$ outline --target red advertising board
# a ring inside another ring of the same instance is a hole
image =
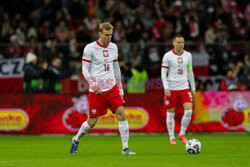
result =
[[[22,94],[23,92],[23,78],[0,78],[0,92],[1,92],[0,94]]]
[[[81,125],[87,118],[87,109],[88,107],[86,94],[79,96],[56,94],[43,94],[21,95],[0,95],[0,134],[7,134],[19,133],[24,134],[59,134],[75,133]],[[250,110],[249,106],[250,102],[250,92],[198,92],[194,101],[195,107],[193,114],[191,123],[187,130],[190,132],[211,132],[242,131],[250,131]],[[130,132],[166,132],[166,111],[163,107],[163,92],[157,90],[155,91],[149,91],[145,94],[126,94],[125,97],[126,105],[125,110],[130,127]],[[90,131],[89,133],[118,132],[118,122],[115,116],[109,111],[107,115],[100,117],[98,123],[95,128]],[[175,117],[176,123],[175,131],[179,131],[181,119],[184,111],[180,105],[177,109]]]

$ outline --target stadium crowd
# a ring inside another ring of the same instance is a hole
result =
[[[185,37],[186,43],[186,49],[192,52],[209,55],[204,57],[208,63],[209,71],[207,75],[211,76],[218,75],[222,75],[226,76],[228,69],[233,71],[233,78],[238,78],[241,85],[241,90],[250,90],[250,86],[248,81],[250,70],[250,2],[246,0],[147,0],[53,0],[4,0],[0,2],[0,58],[26,57],[29,52],[36,53],[38,61],[38,69],[40,64],[42,69],[46,61],[50,65],[56,56],[62,60],[60,71],[68,71],[68,69],[76,68],[70,71],[78,72],[74,77],[83,78],[80,69],[82,51],[86,44],[99,38],[98,37],[96,31],[98,24],[104,21],[108,21],[114,25],[113,42],[117,43],[119,47],[119,61],[122,72],[124,78],[131,76],[130,68],[134,68],[140,71],[146,70],[149,77],[160,77],[161,60],[165,52],[172,48],[171,41],[174,35],[181,34]],[[197,88],[203,90],[202,85]]]

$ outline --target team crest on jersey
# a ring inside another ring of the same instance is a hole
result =
[[[108,57],[109,55],[108,50],[103,50],[103,55],[104,57]]]
[[[178,57],[177,60],[178,64],[183,64],[183,58],[182,57]]]
[[[92,109],[92,114],[96,114],[96,109]]]

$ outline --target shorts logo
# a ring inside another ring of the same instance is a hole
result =
[[[194,101],[192,100],[192,96],[191,92],[188,92],[189,98],[190,96],[190,101]]]
[[[109,55],[108,50],[103,50],[103,55],[104,57],[108,57]]]
[[[178,64],[183,64],[183,58],[182,57],[178,57],[177,60]]]
[[[92,114],[96,114],[96,109],[93,109],[92,112]]]

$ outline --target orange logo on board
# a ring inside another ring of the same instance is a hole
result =
[[[149,116],[146,110],[140,107],[125,107],[125,111],[129,125],[129,128],[132,129],[140,129],[146,126],[149,120]],[[95,127],[97,129],[117,129],[118,127],[118,121],[115,115],[114,115],[109,109],[107,114],[100,117],[99,118],[97,123]]]
[[[21,109],[15,109],[12,108],[8,109],[0,109],[0,130],[6,131],[10,130],[19,131],[23,129],[27,126],[29,122],[29,118],[25,111],[24,111]]]

